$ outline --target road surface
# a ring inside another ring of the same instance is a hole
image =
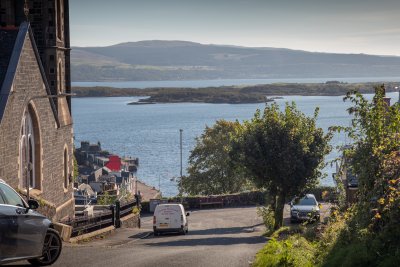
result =
[[[265,244],[267,240],[262,235],[265,230],[261,218],[256,215],[256,207],[242,207],[238,208],[210,209],[192,211],[189,217],[189,235],[167,234],[156,237],[152,235],[152,215],[142,217],[142,229],[119,229],[109,236],[101,240],[92,241],[85,244],[78,245],[64,244],[63,251],[58,261],[52,266],[77,266],[81,267],[90,266],[110,266],[114,267],[125,266],[188,266],[192,267],[201,266],[249,266],[255,255]],[[290,207],[286,205],[284,211],[284,225],[290,224]],[[329,214],[330,204],[323,204],[321,212],[321,220]],[[23,261],[10,265],[23,265],[28,266],[27,262]]]
[[[158,237],[151,235],[143,239],[136,238],[142,235],[129,236],[131,230],[126,229],[101,241],[95,241],[90,244],[81,246],[66,246],[59,259],[54,266],[111,266],[115,267],[120,266],[188,266],[192,267],[199,266],[249,266],[255,255],[265,244],[266,240],[262,235],[264,231],[262,220],[257,216],[255,207],[217,209],[193,211],[189,217],[189,235],[166,234]],[[142,218],[142,228],[143,234],[152,230],[152,216]]]

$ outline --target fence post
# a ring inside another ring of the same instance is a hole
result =
[[[111,214],[112,220],[112,225],[115,226],[115,206],[114,205],[110,205]]]
[[[121,227],[120,214],[120,202],[118,199],[115,203],[115,209],[116,207],[115,214],[115,226],[116,228],[120,228]]]

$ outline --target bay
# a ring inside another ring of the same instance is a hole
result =
[[[152,186],[160,187],[164,196],[172,196],[178,193],[176,182],[170,180],[180,175],[180,148],[179,129],[183,129],[183,170],[187,168],[187,160],[196,143],[195,138],[201,135],[206,125],[212,126],[219,119],[244,121],[251,118],[257,109],[263,109],[264,104],[212,104],[190,103],[142,105],[126,105],[128,103],[139,99],[134,97],[111,97],[109,98],[73,98],[72,105],[74,124],[75,144],[79,147],[80,141],[101,142],[103,149],[122,156],[130,156],[139,157],[140,166],[137,175],[141,180]],[[351,117],[346,110],[351,104],[342,101],[343,96],[286,96],[275,101],[283,108],[285,102],[295,101],[299,109],[307,115],[312,116],[316,107],[320,108],[318,120],[318,126],[326,130],[333,125],[349,126]],[[329,166],[324,169],[326,177],[320,181],[322,185],[333,185],[332,174],[335,170],[335,166]],[[351,143],[344,134],[335,135],[332,141],[333,146]],[[334,150],[326,157],[327,163],[339,156],[338,150]],[[390,93],[387,95],[397,101],[398,93]],[[373,95],[367,95],[369,99]]]
[[[327,81],[337,81],[350,83],[371,82],[381,83],[382,82],[400,82],[400,77],[362,77],[340,78],[328,78],[314,78],[270,79],[227,79],[205,80],[196,80],[174,81],[124,81],[108,82],[104,81],[100,82],[72,82],[72,86],[91,87],[96,86],[100,86],[122,88],[137,88],[141,89],[159,87],[171,87],[194,88],[225,86],[236,86],[279,83],[324,83]]]

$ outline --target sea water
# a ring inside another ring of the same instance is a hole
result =
[[[129,156],[138,157],[140,164],[137,175],[141,180],[152,186],[160,187],[164,196],[172,196],[178,194],[176,179],[180,174],[180,129],[183,129],[183,168],[184,174],[187,167],[187,160],[196,143],[196,137],[200,136],[204,130],[206,125],[211,126],[219,119],[244,121],[251,118],[257,109],[263,109],[266,104],[220,104],[192,103],[137,105],[126,105],[128,103],[139,99],[134,97],[106,97],[102,98],[74,98],[72,102],[75,142],[78,148],[80,141],[100,142],[103,149],[122,156]],[[295,101],[298,108],[307,115],[312,116],[316,107],[320,108],[317,124],[326,131],[331,125],[349,126],[352,117],[346,112],[351,103],[343,102],[343,96],[285,96],[281,99],[275,101],[283,107],[285,102]],[[335,165],[324,168],[325,179],[320,180],[322,185],[333,185],[332,175],[335,171]],[[336,134],[331,142],[334,147],[352,142],[343,134]],[[341,155],[335,148],[326,158],[326,162],[330,162]],[[397,93],[390,93],[389,96],[397,100]],[[368,95],[369,99],[373,95]]]

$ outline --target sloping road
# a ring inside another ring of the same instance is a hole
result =
[[[257,216],[255,207],[242,207],[240,208],[217,209],[193,211],[189,217],[189,235],[166,234],[158,237],[152,235],[143,239],[129,237],[129,230],[123,230],[118,234],[101,241],[96,241],[91,244],[80,246],[66,246],[59,259],[54,266],[78,266],[82,267],[89,266],[173,266],[249,266],[257,251],[261,249],[267,240],[261,236],[264,230],[261,219]],[[152,231],[152,216],[142,218],[142,231]]]

